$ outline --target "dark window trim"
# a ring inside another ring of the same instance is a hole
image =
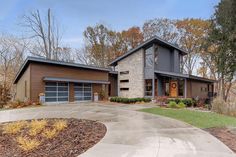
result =
[[[128,88],[120,88],[121,91],[128,91],[130,89]]]
[[[145,79],[145,96],[152,96],[153,92],[152,94],[153,90],[153,86],[152,82],[153,84],[152,79]],[[147,83],[152,83],[150,85]],[[146,90],[149,88],[150,88],[150,90]]]
[[[125,80],[120,80],[120,83],[128,83],[129,81],[129,79],[123,79]]]
[[[129,71],[122,71],[121,70],[120,75],[129,74]]]

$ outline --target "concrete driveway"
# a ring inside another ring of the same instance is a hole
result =
[[[96,145],[80,156],[83,157],[156,157],[235,157],[234,153],[231,150],[218,140],[209,134],[197,128],[176,120],[168,118],[135,111],[145,107],[141,105],[104,105],[97,103],[82,103],[80,104],[70,104],[46,106],[35,108],[29,108],[16,110],[0,111],[0,122],[4,122],[27,119],[40,118],[79,118],[97,120],[105,124],[108,130],[104,138]]]

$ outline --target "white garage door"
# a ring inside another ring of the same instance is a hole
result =
[[[68,102],[69,100],[69,88],[68,83],[56,82],[46,82],[45,85],[45,101],[48,102]]]
[[[88,101],[92,100],[92,85],[89,83],[75,83],[74,86],[74,97],[75,101]]]

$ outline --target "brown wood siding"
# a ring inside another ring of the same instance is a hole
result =
[[[187,96],[188,98],[192,98],[192,87],[191,80],[187,80]]]
[[[31,100],[36,101],[38,100],[38,97],[39,93],[44,93],[45,89],[44,88],[44,84],[43,77],[57,77],[73,79],[84,80],[99,80],[108,81],[108,72],[104,71],[92,70],[85,69],[81,69],[70,67],[52,65],[48,64],[32,63],[31,64]],[[70,96],[71,101],[72,100],[72,96]],[[69,89],[74,90],[73,88],[71,89],[71,88]]]
[[[24,101],[30,99],[31,94],[30,90],[31,82],[30,84],[31,79],[30,78],[31,70],[31,66],[28,66],[28,67],[24,73],[18,81],[16,85],[16,95],[15,99],[18,100]],[[26,86],[26,90],[25,88]]]
[[[74,100],[74,83],[69,83],[69,102],[73,102]]]
[[[187,83],[187,97],[192,98],[197,98],[195,97],[204,98],[208,98],[208,92],[213,92],[212,91],[212,89],[211,87],[209,91],[208,90],[208,85],[212,86],[214,84],[212,83],[206,82],[194,80],[188,80]]]
[[[116,88],[118,88],[117,75],[113,74],[109,74],[110,87],[109,91],[110,90],[109,94],[110,93],[109,97],[110,96],[117,96],[118,94],[117,93],[118,89]]]

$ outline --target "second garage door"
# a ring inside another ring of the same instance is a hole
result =
[[[75,83],[74,86],[74,97],[75,101],[91,101],[92,99],[92,85],[89,83]]]

